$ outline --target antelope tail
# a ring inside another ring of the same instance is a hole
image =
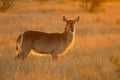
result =
[[[23,35],[21,34],[20,34],[17,39],[16,44],[16,49],[18,52],[18,48],[21,46],[22,42]]]

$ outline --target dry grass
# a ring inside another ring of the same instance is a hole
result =
[[[77,8],[79,3],[74,3],[74,5],[70,3],[69,4],[65,3],[65,5],[62,3],[53,5],[53,2],[49,2],[39,5],[39,3],[35,2],[31,3],[31,2],[26,3],[26,2],[22,4],[18,3],[16,3],[22,5],[20,6],[16,6],[5,13],[0,13],[0,80],[54,80],[120,80],[120,47],[120,27],[116,22],[120,17],[120,9],[118,9],[118,12],[115,8],[115,14],[111,9],[110,5],[114,6],[118,7],[118,5],[116,6],[116,3],[112,4],[106,4],[107,11],[105,12],[93,14],[88,13],[80,11],[76,11],[79,9]],[[49,32],[59,32],[63,30],[64,28],[65,23],[61,19],[63,15],[64,15],[70,18],[74,18],[79,15],[81,19],[80,18],[80,22],[76,24],[76,27],[75,42],[72,49],[68,51],[68,54],[63,55],[58,58],[58,61],[53,61],[51,57],[52,56],[43,56],[31,55],[24,61],[21,60],[17,61],[14,60],[15,54],[16,56],[15,49],[16,39],[19,34],[27,30],[35,30]],[[46,3],[49,6],[50,6],[51,3],[53,7],[51,7],[54,10],[57,6],[57,10],[53,11],[47,7],[45,7]],[[70,5],[72,6],[72,8],[67,6]],[[37,6],[35,7],[31,7],[35,5]],[[27,7],[26,10],[24,7]],[[59,5],[62,4],[61,6]]]

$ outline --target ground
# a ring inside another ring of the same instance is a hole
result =
[[[120,80],[120,3],[115,2],[111,3],[106,3],[105,5],[105,9],[103,12],[95,13],[89,13],[82,9],[81,4],[80,2],[70,2],[54,1],[42,2],[30,0],[28,1],[17,1],[15,5],[5,12],[1,12],[0,15],[0,80],[55,80]],[[66,16],[69,19],[73,19],[77,17],[78,16],[80,16],[80,20],[75,26],[76,31],[75,36],[75,41],[73,45],[69,51],[65,55],[59,56],[57,61],[53,61],[51,56],[43,56],[35,55],[31,54],[28,58],[23,61],[24,60],[20,60],[16,61],[15,59],[16,53],[15,47],[16,49],[16,40],[19,34],[24,32],[25,31],[30,30],[34,30],[46,32],[50,33],[55,32],[62,32],[64,28],[65,24],[62,20],[62,16]]]

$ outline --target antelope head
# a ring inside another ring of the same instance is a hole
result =
[[[74,28],[74,24],[79,21],[79,15],[76,19],[72,20],[68,20],[65,16],[63,16],[63,20],[66,24],[65,28],[65,32],[70,33],[71,33],[75,32]]]

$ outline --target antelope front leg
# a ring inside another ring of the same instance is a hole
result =
[[[58,55],[55,53],[53,53],[52,56],[53,59],[56,60],[58,59]]]

